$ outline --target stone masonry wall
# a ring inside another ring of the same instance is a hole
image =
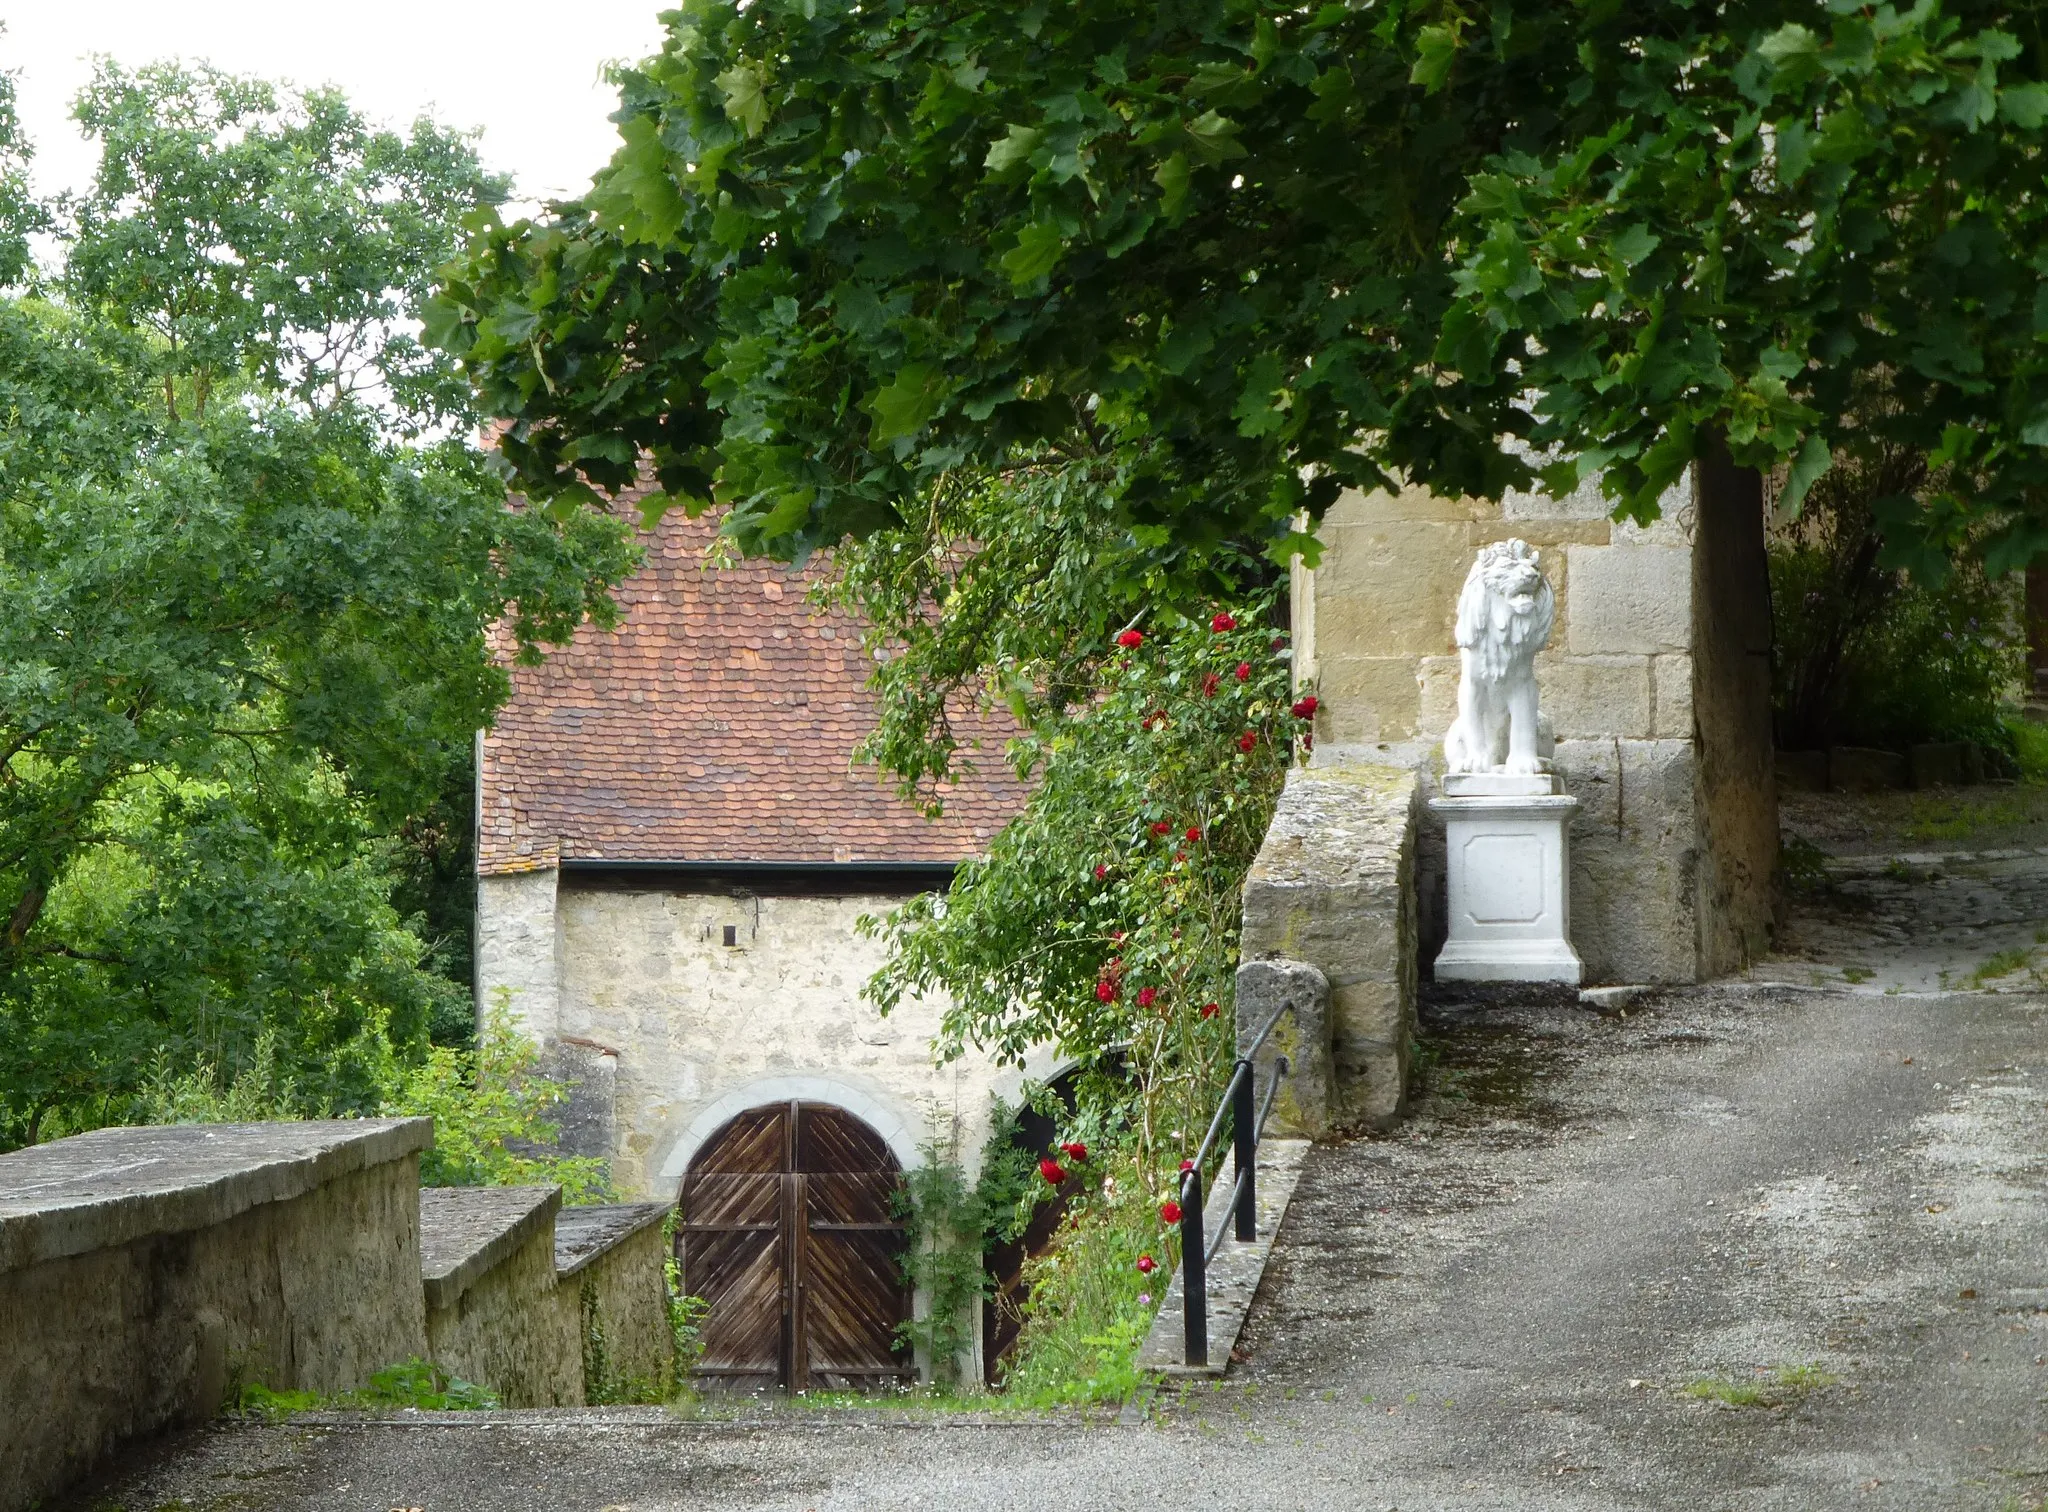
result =
[[[1613,522],[1590,484],[1564,501],[1511,493],[1501,502],[1442,499],[1421,489],[1341,498],[1320,529],[1326,552],[1315,572],[1296,574],[1298,666],[1318,687],[1316,768],[1363,761],[1414,767],[1422,774],[1424,797],[1435,796],[1442,735],[1455,716],[1460,663],[1453,638],[1456,600],[1477,550],[1491,541],[1518,536],[1534,545],[1557,596],[1556,627],[1536,666],[1543,707],[1558,736],[1557,761],[1567,788],[1583,804],[1571,836],[1573,937],[1592,981],[1685,981],[1698,976],[1700,825],[1697,811],[1692,640],[1694,510],[1690,487],[1673,490],[1661,520],[1648,529]],[[1426,968],[1444,939],[1442,825],[1424,812],[1416,857],[1422,960]]]
[[[1020,1080],[973,1053],[941,1069],[931,1063],[943,1005],[935,1001],[907,1002],[885,1019],[859,992],[884,955],[880,942],[858,934],[859,916],[885,913],[900,900],[893,897],[748,896],[647,887],[538,883],[530,875],[481,878],[479,912],[485,940],[526,940],[542,962],[500,948],[479,970],[482,986],[512,985],[514,1006],[534,1031],[551,1021],[552,1034],[614,1057],[613,1174],[620,1191],[635,1198],[673,1202],[690,1154],[720,1123],[751,1106],[796,1097],[833,1103],[866,1120],[909,1166],[930,1137],[952,1142],[971,1173],[987,1134],[991,1093],[1013,1094]],[[734,926],[737,944],[722,944],[725,926]]]
[[[433,1189],[421,1194],[423,1221],[431,1228],[467,1227],[471,1232],[447,1250],[454,1263],[431,1264],[424,1278],[427,1340],[432,1359],[451,1375],[489,1388],[505,1406],[518,1408],[583,1405],[583,1378],[577,1326],[559,1305],[553,1221],[560,1205],[559,1188]],[[436,1214],[433,1204],[455,1210]]]
[[[374,1370],[425,1353],[417,1215],[418,1153],[432,1137],[427,1120],[364,1121],[105,1130],[0,1157],[0,1512],[32,1506],[93,1469],[126,1441],[212,1415],[238,1381],[326,1393],[360,1388]]]
[[[603,1362],[608,1384],[616,1390],[660,1381],[673,1363],[674,1339],[665,1304],[664,1264],[667,1254],[663,1227],[658,1218],[631,1231],[573,1270],[562,1272],[560,1244],[557,1248],[557,1304],[580,1343],[586,1380],[591,1373],[593,1342],[587,1335],[583,1292],[589,1288],[603,1342]]]
[[[1280,1046],[1303,1075],[1298,1097],[1280,1106],[1283,1130],[1317,1137],[1334,1125],[1386,1125],[1404,1107],[1415,1010],[1417,959],[1414,865],[1418,777],[1409,769],[1352,761],[1333,767],[1291,771],[1268,833],[1244,885],[1243,961],[1290,961],[1314,967],[1328,980],[1328,1020],[1282,1027],[1319,1037],[1313,1045],[1281,1035]],[[1254,1030],[1240,1002],[1239,1040]]]

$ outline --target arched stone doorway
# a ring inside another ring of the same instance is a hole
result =
[[[698,1150],[682,1183],[677,1244],[685,1289],[708,1302],[698,1374],[706,1384],[741,1390],[871,1389],[915,1378],[915,1365],[895,1337],[912,1304],[898,1261],[908,1236],[893,1207],[902,1169],[884,1139],[856,1116],[827,1104],[795,1100],[752,1108],[721,1126]]]

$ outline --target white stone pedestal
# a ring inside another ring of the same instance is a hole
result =
[[[1555,776],[1513,777],[1497,773],[1451,775],[1444,780],[1445,795],[1428,806],[1446,822],[1448,871],[1448,938],[1434,965],[1438,980],[1581,982],[1584,966],[1569,940],[1569,854],[1567,829],[1579,801],[1561,793]]]

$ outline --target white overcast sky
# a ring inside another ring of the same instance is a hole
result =
[[[227,0],[0,0],[0,68],[15,74],[24,125],[36,145],[36,180],[42,192],[82,187],[90,178],[94,157],[69,118],[70,100],[89,75],[92,55],[104,52],[129,67],[164,58],[204,59],[223,69],[309,85],[337,85],[373,121],[403,126],[425,111],[447,125],[482,128],[481,153],[488,167],[512,173],[523,200],[578,193],[613,151],[615,95],[598,78],[605,61],[652,54],[662,35],[656,16],[670,0]]]

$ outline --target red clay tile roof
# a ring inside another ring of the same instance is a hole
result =
[[[852,766],[853,748],[876,722],[857,625],[843,614],[814,615],[804,597],[815,573],[757,561],[720,569],[703,560],[714,526],[674,511],[648,542],[645,566],[618,592],[621,621],[615,633],[585,625],[539,667],[512,667],[513,694],[481,744],[478,870],[486,875],[553,865],[557,858],[676,862],[817,862],[944,863],[978,854],[1024,799],[1000,754],[1002,733],[991,730],[970,774],[950,791],[943,819],[928,822],[870,767]]]

